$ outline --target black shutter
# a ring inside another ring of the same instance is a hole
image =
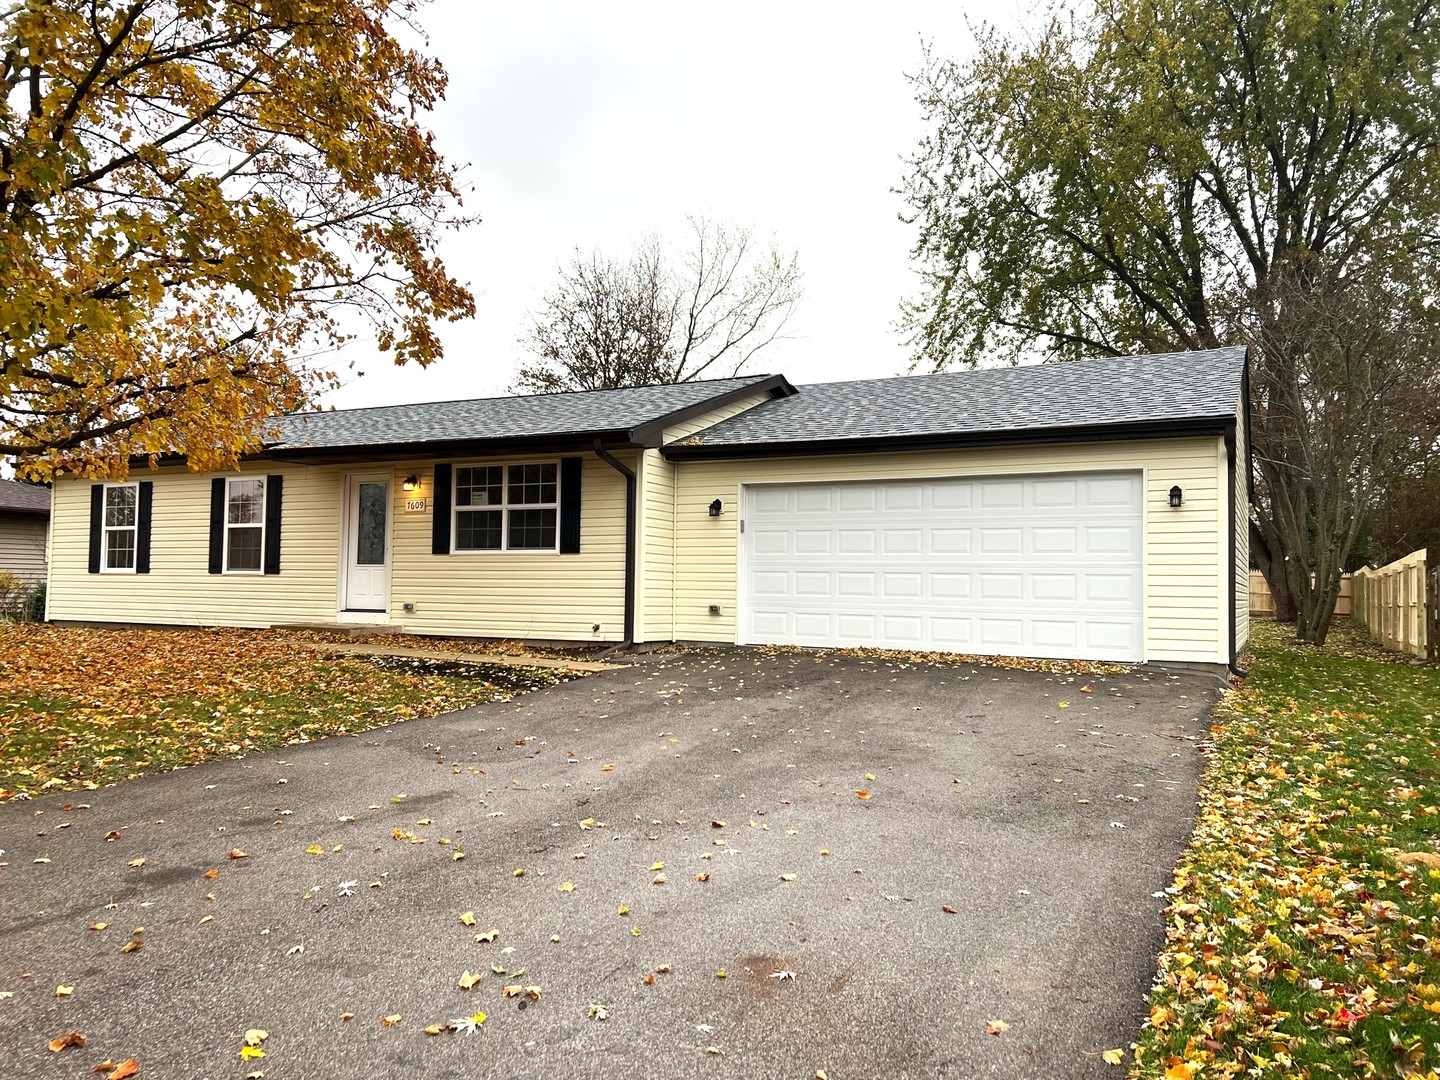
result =
[[[265,498],[265,534],[263,560],[263,573],[267,575],[278,575],[280,571],[281,531],[283,488],[283,475],[271,474],[266,477]]]
[[[451,464],[443,463],[434,466],[434,486],[432,532],[432,554],[442,555],[450,553],[451,532],[452,480],[453,471]]]
[[[223,563],[225,518],[226,514],[226,478],[216,476],[212,481],[209,529],[209,556],[208,573],[217,574],[222,573]]]
[[[575,554],[580,552],[581,492],[582,458],[577,457],[561,458],[560,469],[559,500],[560,504],[559,519],[559,549],[561,554]]]
[[[138,487],[136,573],[147,574],[151,571],[150,553],[152,529],[153,481],[140,481]]]
[[[91,489],[89,535],[88,572],[97,575],[101,569],[102,528],[104,511],[104,484],[94,484]]]

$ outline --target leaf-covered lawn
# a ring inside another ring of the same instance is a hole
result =
[[[0,623],[0,800],[51,790],[90,788],[146,773],[332,735],[355,732],[414,717],[434,715],[561,680],[554,671],[488,666],[432,665],[351,657],[327,657],[266,631],[82,629]]]
[[[1416,668],[1371,646],[1340,625],[1323,651],[1293,644],[1287,628],[1261,621],[1253,627],[1250,678],[1217,709],[1213,748],[1204,778],[1195,835],[1177,871],[1151,1014],[1136,1050],[1134,1075],[1178,1080],[1215,1077],[1434,1077],[1440,1066],[1440,670]]]

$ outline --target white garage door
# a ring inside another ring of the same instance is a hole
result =
[[[1140,474],[1127,472],[994,478],[747,486],[744,493],[739,637],[743,643],[894,648],[1040,657],[1134,661],[1142,659],[1142,495]]]

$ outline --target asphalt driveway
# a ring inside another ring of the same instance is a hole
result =
[[[662,658],[463,712],[80,793],[0,806],[0,994],[0,1044],[6,1077],[89,1077],[97,1061],[136,1058],[148,1078],[475,1077],[975,1077],[1119,1076],[1099,1055],[1133,1037],[1163,931],[1161,891],[1189,831],[1200,761],[1196,744],[1218,684],[1214,677],[1149,671],[1095,678],[965,666],[905,667],[835,655],[728,650]],[[476,1033],[421,1031],[479,1011],[489,1015]],[[264,1029],[263,1058],[240,1058],[246,1029]],[[73,1029],[88,1043],[52,1054],[45,1043]],[[464,972],[484,976],[467,992],[456,985]]]

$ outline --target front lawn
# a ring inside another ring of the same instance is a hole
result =
[[[1322,651],[1294,644],[1287,628],[1260,621],[1252,629],[1250,678],[1218,706],[1194,837],[1177,870],[1151,1012],[1135,1051],[1134,1076],[1185,1080],[1214,1077],[1434,1077],[1440,1069],[1440,702],[1440,670],[1411,667],[1401,657],[1377,651],[1342,623]]]
[[[155,771],[331,735],[356,732],[405,719],[453,710],[559,681],[563,676],[553,671],[485,665],[430,665],[321,654],[265,631],[84,629],[0,623],[0,800],[49,791],[89,788]]]

